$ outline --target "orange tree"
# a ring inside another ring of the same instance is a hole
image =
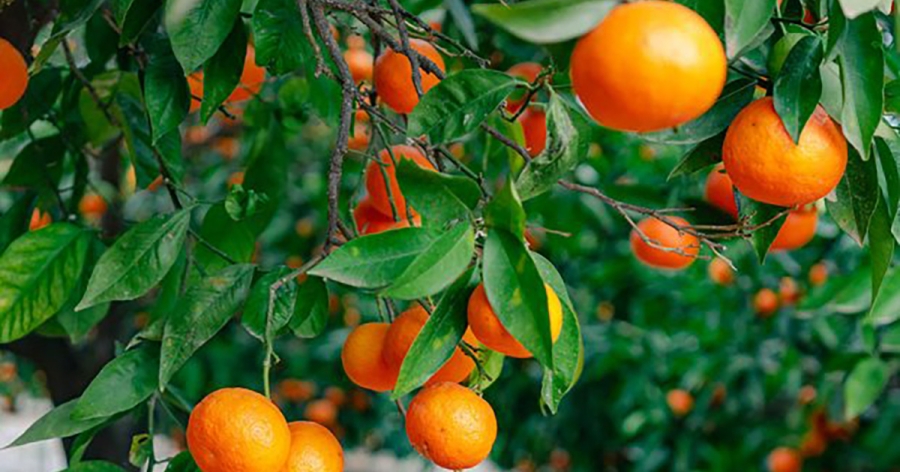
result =
[[[888,445],[900,419],[891,378],[897,366],[899,274],[892,269],[900,192],[896,122],[899,63],[891,1],[709,0],[660,1],[528,0],[522,2],[291,0],[16,0],[0,2],[0,151],[3,155],[0,234],[0,343],[23,367],[4,360],[0,387],[8,394],[44,384],[57,406],[13,443],[65,437],[71,470],[113,470],[166,463],[170,471],[341,470],[344,455],[337,441],[411,450],[446,468],[470,468],[488,457],[526,469],[544,463],[556,470],[731,470],[753,464],[780,472],[819,462],[847,470],[886,470],[900,460],[900,450]],[[150,439],[160,433],[186,439],[185,452],[157,458]],[[328,318],[343,311],[342,328]]]

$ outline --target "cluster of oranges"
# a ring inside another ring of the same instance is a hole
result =
[[[396,169],[401,160],[408,160],[427,170],[436,170],[434,166],[417,148],[406,145],[396,145],[388,149],[382,150],[377,157],[372,159],[367,166],[364,177],[367,196],[359,202],[353,212],[359,234],[374,234],[393,229],[421,225],[421,217],[414,209],[410,208],[402,193],[396,174]]]
[[[242,73],[240,77],[239,84],[231,93],[225,103],[236,103],[248,100],[258,94],[262,87],[265,81],[265,69],[256,64],[255,53],[255,49],[252,44],[248,44]],[[188,80],[191,96],[190,112],[193,113],[200,109],[202,100],[204,95],[204,76],[203,71],[198,71],[188,75]]]
[[[651,0],[618,6],[592,31],[579,40],[573,52],[571,75],[575,92],[591,116],[602,125],[623,131],[650,132],[675,127],[700,116],[711,108],[723,90],[727,73],[727,60],[719,36],[697,13],[677,3]],[[815,234],[817,214],[809,205],[828,194],[842,178],[847,164],[847,144],[839,127],[819,105],[814,112],[795,143],[784,126],[769,96],[752,102],[738,114],[727,130],[722,150],[723,165],[716,167],[707,180],[706,195],[709,202],[734,218],[739,217],[733,188],[750,198],[763,203],[793,208],[772,246],[772,250],[791,250],[805,245]],[[699,242],[684,219],[669,217],[664,221],[654,218],[640,222],[630,240],[637,258],[650,266],[668,269],[681,269],[691,265],[699,250]]]

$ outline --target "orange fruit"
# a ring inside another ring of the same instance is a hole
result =
[[[337,419],[338,412],[335,404],[327,399],[321,399],[309,402],[304,410],[304,418],[310,421],[327,426],[334,425]]]
[[[368,410],[371,405],[369,397],[366,393],[360,390],[355,390],[351,392],[349,401],[351,409],[361,412]]]
[[[385,340],[385,346],[383,352],[384,360],[390,365],[394,366],[399,370],[415,339],[427,321],[429,316],[427,312],[421,305],[416,305],[400,314],[392,323]],[[467,378],[476,365],[458,346],[449,360],[426,382],[426,386],[442,382],[461,382]],[[477,341],[471,331],[467,329],[464,335],[463,339],[470,344],[476,344]]]
[[[800,299],[800,290],[795,280],[790,277],[782,277],[779,283],[779,297],[782,305],[793,305]]]
[[[16,364],[12,362],[7,361],[0,364],[0,383],[5,383],[10,382],[16,378],[18,374],[18,372]]]
[[[307,381],[303,381],[296,379],[286,379],[278,383],[277,391],[281,397],[288,401],[297,402],[306,401],[313,397],[316,391],[316,387],[314,383]]]
[[[96,220],[100,219],[106,212],[108,207],[106,201],[100,195],[92,193],[85,194],[79,202],[79,211],[85,218]]]
[[[705,187],[705,198],[707,202],[736,219],[738,218],[738,211],[732,182],[729,176],[725,173],[723,164],[718,164],[708,176]]]
[[[677,270],[686,268],[693,263],[700,248],[700,242],[695,236],[679,231],[666,223],[656,218],[648,218],[638,223],[638,228],[647,238],[655,244],[662,247],[655,247],[643,240],[637,230],[631,231],[630,242],[632,250],[639,261],[656,268]],[[679,226],[684,227],[688,226],[688,222],[680,217],[668,216],[669,221]],[[674,252],[677,248],[681,253]]]
[[[526,111],[521,114],[518,119],[522,127],[525,140],[525,148],[532,157],[539,155],[545,149],[547,137],[547,130],[546,115],[543,109],[535,107],[529,107]]]
[[[828,269],[825,264],[820,262],[815,264],[810,268],[808,276],[810,284],[814,286],[820,286],[824,284],[827,280],[828,276]]]
[[[533,83],[543,70],[540,64],[532,62],[525,62],[514,65],[507,70],[507,74],[521,79],[529,83]],[[511,113],[516,113],[524,102],[527,92],[524,90],[517,90],[507,98],[506,108]]]
[[[375,234],[390,230],[402,228],[410,227],[410,223],[409,218],[404,218],[399,221],[395,221],[392,217],[386,216],[377,210],[373,204],[371,198],[365,197],[354,209],[353,214],[357,230],[362,235]],[[421,217],[413,211],[412,216],[412,226],[421,226]]]
[[[818,106],[801,133],[799,143],[795,145],[775,110],[772,97],[765,97],[750,104],[737,115],[727,130],[723,148],[723,161],[728,174],[739,191],[748,197],[764,203],[788,207],[810,203],[822,198],[834,189],[844,174],[847,162],[847,143],[838,125],[830,118],[822,107]]]
[[[369,126],[364,122],[357,121],[354,127],[353,133],[348,140],[348,148],[352,150],[361,152],[366,150],[370,141],[370,135]]]
[[[245,175],[243,171],[238,171],[233,173],[229,177],[227,181],[227,185],[229,188],[234,185],[243,185]]]
[[[291,445],[291,434],[286,421],[280,410],[268,399],[258,393],[243,388],[224,388],[209,394],[195,407],[190,415],[187,430],[188,448],[198,467],[205,472],[268,472],[281,469],[287,460]]]
[[[366,42],[364,37],[360,35],[355,34],[351,34],[346,38],[346,42],[348,49],[364,49],[366,45]]]
[[[47,226],[52,223],[52,218],[49,212],[43,212],[39,209],[35,208],[32,214],[29,225],[29,231],[36,231]]]
[[[201,102],[204,92],[204,83],[203,85],[204,75],[202,71],[191,73],[187,78],[191,96],[191,100],[189,113],[193,113],[201,109]],[[191,143],[191,139],[185,139],[190,143]],[[188,130],[190,133],[191,129]]]
[[[716,386],[711,397],[710,403],[712,407],[716,407],[720,406],[725,402],[727,395],[727,389],[724,384],[720,383],[716,385]]]
[[[244,65],[238,86],[230,95],[227,100],[229,102],[237,102],[247,100],[253,97],[260,91],[265,80],[265,69],[257,65],[255,61],[255,48],[251,43],[247,49]]]
[[[439,466],[448,469],[466,469],[471,468],[482,462],[489,454],[496,438],[497,428],[496,418],[492,407],[483,399],[468,389],[457,384],[446,382],[427,387],[417,394],[410,403],[406,418],[406,431],[411,444],[419,453]]]
[[[375,87],[385,104],[398,113],[409,114],[417,104],[419,100],[412,78],[412,68],[408,57],[389,48],[377,58],[374,70],[374,79]],[[432,61],[441,71],[445,70],[444,61],[436,49],[428,42],[417,39],[410,39],[410,47]],[[420,69],[422,92],[426,93],[440,81],[437,76]]]
[[[348,66],[354,81],[358,84],[364,81],[371,81],[373,76],[374,60],[372,54],[361,48],[348,49],[344,54],[344,58]]]
[[[7,109],[16,104],[24,94],[28,87],[29,79],[27,65],[23,56],[11,43],[0,37],[0,67],[4,71],[0,77],[0,110]]]
[[[390,325],[386,323],[368,323],[356,327],[349,335],[344,344],[341,354],[342,365],[347,375],[353,383],[363,388],[379,392],[393,389],[399,370],[387,364],[382,357],[386,336]]]
[[[779,447],[771,452],[767,459],[767,464],[770,472],[799,472],[802,467],[802,459],[799,453],[793,449],[785,447]]]
[[[407,206],[396,177],[396,170],[395,159],[397,164],[404,159],[409,159],[421,167],[430,170],[436,170],[429,160],[415,147],[404,145],[396,145],[391,148],[393,159],[389,150],[383,150],[379,153],[378,158],[370,161],[365,172],[365,184],[373,206],[384,215],[393,218],[394,214],[390,203],[392,198],[397,212],[397,219],[401,220],[407,218]],[[385,174],[388,179],[390,191],[385,183]]]
[[[753,303],[755,311],[760,317],[767,318],[776,312],[779,307],[779,300],[777,294],[772,290],[768,288],[763,288],[757,292],[754,298]]]
[[[681,417],[685,416],[691,412],[694,406],[694,397],[688,392],[681,389],[673,389],[666,394],[666,401],[669,407],[675,416]]]
[[[233,160],[240,150],[240,143],[237,138],[229,136],[225,136],[215,139],[211,144],[211,148],[220,154],[227,161]]]
[[[804,436],[800,448],[801,456],[808,457],[814,457],[822,455],[826,451],[828,444],[828,438],[823,432],[815,430],[809,430]]]
[[[812,240],[815,235],[818,217],[815,208],[794,210],[789,213],[770,248],[771,251],[791,250],[799,248],[805,245]]]
[[[288,424],[291,439],[290,450],[287,460],[280,472],[342,472],[344,463],[343,450],[339,442],[327,428],[312,422],[292,422]]]
[[[327,400],[331,402],[334,406],[339,407],[343,406],[347,401],[347,396],[343,389],[335,386],[332,386],[325,389],[324,396]]]
[[[715,258],[710,263],[708,267],[708,273],[711,279],[716,284],[725,286],[730,285],[734,282],[735,276],[734,271],[726,261],[720,258]]]
[[[812,403],[816,399],[817,395],[817,392],[814,386],[808,385],[804,385],[800,390],[798,394],[798,402],[803,405],[807,405]]]
[[[528,358],[533,356],[503,325],[497,316],[488,299],[483,283],[477,286],[470,297],[468,303],[467,314],[470,328],[476,339],[488,348],[511,357],[522,358]],[[552,341],[556,342],[561,332],[563,320],[561,303],[557,295],[549,285],[545,284],[546,293],[548,304],[548,312]]]
[[[699,117],[713,106],[725,85],[727,69],[725,52],[717,34],[702,17],[692,10],[674,2],[644,1],[621,5],[613,9],[593,30],[578,41],[571,57],[571,74],[574,91],[592,117],[603,126],[624,131],[648,132],[673,127]]]

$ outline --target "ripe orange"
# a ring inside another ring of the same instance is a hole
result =
[[[818,106],[800,135],[799,145],[795,145],[775,110],[771,96],[754,101],[739,113],[728,128],[723,147],[723,163],[735,186],[746,196],[761,202],[788,207],[810,203],[824,197],[837,185],[844,173],[847,162],[847,143],[838,125],[830,118],[822,107]]]
[[[800,390],[798,394],[798,402],[802,405],[806,405],[811,404],[815,400],[817,396],[817,392],[814,386],[808,385],[804,385]]]
[[[407,206],[396,177],[396,167],[394,159],[398,165],[402,159],[409,159],[421,167],[430,170],[436,170],[429,160],[415,147],[404,145],[396,145],[391,148],[393,158],[387,149],[380,152],[377,159],[372,159],[365,170],[365,184],[373,206],[384,215],[393,218],[394,214],[391,205],[391,198],[397,211],[397,218],[401,220],[407,218]],[[388,191],[388,187],[385,183],[385,173],[388,178],[390,193]]]
[[[364,81],[371,81],[373,76],[374,60],[372,54],[361,48],[350,48],[344,54],[344,58],[348,66],[354,81],[358,84]]]
[[[489,454],[496,438],[497,428],[496,418],[492,407],[483,399],[468,389],[457,384],[448,382],[427,387],[414,397],[409,406],[406,418],[406,431],[411,444],[421,455],[443,468],[452,469],[468,469],[482,462]]]
[[[288,425],[290,432],[291,442],[289,455],[285,464],[279,472],[342,472],[344,463],[343,450],[339,442],[329,430],[318,424],[310,422],[292,422]]]
[[[688,8],[673,2],[645,1],[621,5],[613,9],[597,27],[578,41],[571,57],[571,73],[574,91],[594,119],[604,126],[618,130],[644,132],[670,128],[699,117],[715,103],[725,84],[727,69],[725,52],[717,34],[701,16]]]
[[[265,80],[265,69],[257,65],[255,61],[255,48],[251,43],[247,49],[244,66],[238,87],[231,93],[227,100],[229,102],[237,102],[249,99],[256,95],[260,91]]]
[[[201,470],[205,472],[268,472],[281,469],[287,460],[291,445],[291,434],[286,421],[280,410],[267,398],[255,392],[240,388],[224,388],[209,394],[195,407],[190,416],[187,428],[188,449]]]
[[[24,94],[28,87],[29,79],[26,62],[23,56],[13,45],[3,38],[0,38],[0,69],[4,70],[0,78],[0,110],[10,108],[18,102]]]
[[[409,60],[406,56],[389,49],[378,57],[374,70],[374,81],[376,89],[386,105],[398,113],[409,114],[417,104],[419,100],[412,78],[412,67]],[[428,42],[417,39],[410,39],[411,48],[430,59],[441,71],[445,71],[444,61],[436,49]],[[435,75],[426,72],[420,68],[422,90],[424,94],[440,81]]]
[[[328,399],[321,399],[309,402],[304,410],[304,418],[310,421],[327,426],[332,426],[336,422],[338,413],[336,405]]]
[[[360,387],[375,391],[387,391],[394,388],[399,370],[387,364],[384,360],[382,355],[386,336],[390,325],[386,323],[368,323],[356,327],[350,334],[346,340],[341,353],[342,366],[350,380]]]
[[[297,402],[306,401],[313,397],[316,391],[316,385],[312,382],[295,379],[285,379],[278,384],[277,391],[281,397],[288,401]]]
[[[332,386],[325,389],[323,397],[339,408],[344,405],[347,401],[347,396],[343,389],[335,386]]]
[[[760,289],[755,296],[753,302],[755,310],[759,317],[767,318],[776,312],[779,306],[779,302],[777,294],[772,290],[768,288]]]
[[[204,75],[202,71],[191,73],[187,78],[191,96],[191,100],[189,113],[193,113],[197,111],[201,108],[201,103],[204,93],[204,83],[203,85]],[[190,142],[189,138],[187,142]],[[190,133],[191,129],[188,130]]]
[[[416,338],[428,319],[428,312],[420,305],[416,304],[411,308],[403,312],[393,321],[385,339],[385,346],[383,352],[385,362],[399,369]],[[449,360],[426,382],[426,386],[444,382],[461,382],[467,378],[476,365],[458,346]],[[463,339],[470,344],[476,344],[477,341],[471,331],[467,329]]]
[[[669,407],[675,416],[681,417],[685,416],[691,412],[694,406],[694,397],[688,392],[681,389],[673,389],[666,394],[666,401]]]
[[[814,286],[820,286],[824,284],[827,280],[828,276],[828,269],[825,264],[820,262],[815,264],[810,268],[808,276],[810,284]]]
[[[799,248],[805,245],[812,240],[815,235],[818,217],[815,208],[794,210],[789,213],[770,248],[771,251],[791,250]]]
[[[106,212],[108,207],[106,201],[99,194],[90,193],[89,194],[85,194],[79,202],[79,212],[85,217],[92,220],[99,220]]]
[[[43,212],[39,209],[35,208],[32,214],[29,225],[29,231],[36,231],[49,225],[52,223],[52,218],[49,212]]]
[[[768,457],[767,464],[770,472],[799,472],[802,467],[802,459],[797,451],[793,449],[785,447],[779,447],[772,451]]]
[[[487,297],[483,284],[479,284],[473,292],[468,302],[468,319],[471,330],[477,340],[492,350],[499,352],[511,357],[522,358],[528,358],[533,356],[503,325],[494,311]],[[561,332],[563,320],[561,303],[557,295],[549,285],[545,284],[546,295],[548,302],[548,312],[551,334],[551,338],[555,343]]]
[[[522,127],[525,140],[525,148],[532,157],[539,155],[545,149],[547,137],[547,130],[546,115],[543,109],[535,107],[529,107],[526,111],[521,114],[518,119]]]
[[[793,305],[800,299],[800,290],[795,280],[790,277],[784,277],[780,279],[779,288],[779,297],[782,305]]]
[[[699,240],[694,236],[680,231],[660,220],[655,218],[648,218],[638,223],[638,227],[649,240],[661,247],[655,247],[643,240],[637,230],[631,231],[630,242],[632,250],[639,261],[656,268],[677,270],[686,268],[693,263],[700,249]],[[689,223],[680,217],[668,216],[669,220],[679,226],[686,227]],[[682,253],[673,252],[677,249]]]
[[[351,34],[346,38],[346,42],[348,49],[364,49],[366,44],[365,38],[363,36],[355,34]]]
[[[395,221],[392,217],[386,216],[377,210],[374,206],[370,197],[365,197],[354,209],[353,214],[357,230],[362,235],[375,234],[394,229],[410,227],[410,223],[409,218],[404,218],[399,221]],[[413,211],[412,216],[412,226],[421,226],[421,217]]]
[[[229,136],[223,136],[215,139],[211,144],[211,148],[220,154],[226,161],[230,161],[234,159],[240,150],[240,143],[237,138]]]
[[[738,219],[738,210],[734,193],[732,181],[729,176],[725,173],[723,164],[718,164],[708,176],[705,187],[705,197],[707,202],[735,218]]]
[[[507,70],[507,74],[521,79],[530,83],[534,82],[540,74],[542,70],[542,65],[532,62],[525,62],[514,65]],[[507,98],[506,108],[511,113],[516,113],[524,102],[527,92],[523,90],[518,90]]]
[[[804,436],[800,447],[800,451],[803,457],[814,457],[822,455],[826,451],[828,444],[828,437],[822,432],[814,429],[807,432]]]
[[[370,141],[370,135],[369,126],[364,122],[357,121],[354,127],[354,130],[348,141],[348,148],[352,150],[361,152],[366,150]]]
[[[730,285],[734,282],[735,276],[734,271],[726,261],[720,258],[715,258],[710,263],[708,267],[708,273],[712,281],[717,284],[725,286]]]

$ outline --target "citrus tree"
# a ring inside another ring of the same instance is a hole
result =
[[[845,470],[886,470],[900,462],[900,448],[888,445],[900,419],[893,378],[900,341],[900,274],[892,268],[900,204],[898,53],[890,0],[687,0],[681,1],[537,0],[471,4],[462,0],[4,0],[0,2],[0,154],[3,158],[0,229],[0,345],[28,363],[19,376],[7,360],[0,385],[8,393],[45,384],[56,406],[11,445],[65,437],[71,471],[163,466],[170,471],[342,471],[344,444],[414,450],[437,465],[459,471],[488,459],[527,470],[545,462],[552,470],[733,470],[753,464],[778,472],[825,464]],[[151,438],[162,434],[185,440],[185,452],[158,458]]]

